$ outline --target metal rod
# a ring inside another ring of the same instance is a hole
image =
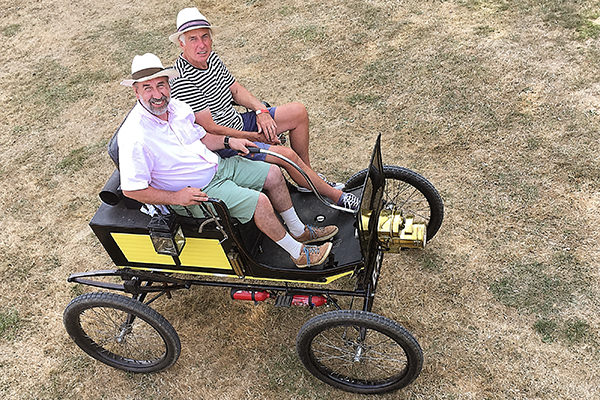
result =
[[[354,210],[335,205],[329,202],[323,198],[321,194],[317,191],[314,185],[310,179],[304,171],[295,163],[286,157],[277,153],[267,150],[263,149],[259,149],[259,153],[264,153],[278,158],[288,163],[296,169],[306,180],[311,188],[313,192],[321,202],[327,206],[337,210],[354,214],[355,212]]]
[[[299,288],[287,286],[275,286],[255,284],[235,283],[215,281],[189,280],[187,281],[193,285],[216,287],[223,287],[245,290],[262,290],[285,291],[296,293],[334,295],[364,297],[367,293],[363,290],[352,291],[344,290],[309,288],[304,288],[306,287]]]
[[[126,291],[124,285],[86,279],[83,277],[110,276],[127,276],[136,277],[155,282],[166,282],[172,285],[166,288],[158,286],[150,287],[146,285],[138,287],[140,292],[148,293],[152,292],[173,291],[181,289],[189,289],[191,285],[215,287],[232,288],[246,290],[262,290],[285,291],[297,293],[347,296],[358,297],[365,297],[370,293],[365,290],[353,290],[355,291],[344,290],[292,287],[286,282],[284,286],[241,283],[218,281],[206,281],[195,279],[181,279],[160,275],[151,277],[152,273],[145,273],[138,270],[139,274],[128,270],[119,269],[121,270],[111,270],[93,271],[74,274],[69,277],[68,281],[108,289]]]

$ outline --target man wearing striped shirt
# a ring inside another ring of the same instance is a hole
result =
[[[247,139],[254,142],[263,149],[269,149],[288,158],[300,166],[307,174],[319,192],[341,206],[355,210],[358,208],[358,199],[353,194],[342,192],[339,188],[329,184],[311,169],[308,152],[309,136],[308,129],[309,123],[306,108],[300,103],[294,102],[271,108],[267,108],[231,75],[217,54],[212,51],[212,33],[210,24],[196,7],[180,10],[177,19],[177,31],[168,38],[173,42],[180,45],[183,51],[175,63],[175,68],[181,77],[171,80],[172,96],[188,104],[194,112],[197,123],[210,133]],[[295,182],[306,189],[310,187],[299,172],[287,163],[274,156],[262,154],[251,154],[249,158],[279,165],[285,168]],[[291,149],[281,146],[277,134],[289,130]],[[255,111],[239,114],[232,105],[232,101]],[[218,152],[223,158],[235,155],[233,151]]]

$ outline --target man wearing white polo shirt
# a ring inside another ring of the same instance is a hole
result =
[[[212,151],[226,148],[230,148],[243,154],[248,154],[248,147],[256,146],[246,139],[209,134],[195,122],[193,110],[183,102],[170,98],[169,78],[177,77],[177,70],[165,69],[156,55],[148,53],[135,57],[132,64],[132,78],[120,83],[126,86],[132,86],[138,101],[119,130],[118,138],[121,187],[125,195],[143,203],[188,206],[197,205],[211,197],[218,198],[226,204],[232,216],[244,223],[253,218],[257,227],[275,242],[287,251],[296,265],[301,268],[324,263],[332,247],[331,241],[318,246],[307,244],[331,239],[339,230],[336,226],[315,227],[304,225],[295,212],[283,177],[278,167],[237,156],[223,159]],[[287,232],[276,216],[275,211],[280,214],[290,232]]]

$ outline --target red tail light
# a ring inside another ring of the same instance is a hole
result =
[[[293,295],[292,305],[301,306],[321,306],[327,303],[327,299],[325,297],[318,295]]]

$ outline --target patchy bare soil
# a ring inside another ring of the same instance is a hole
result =
[[[113,169],[104,147],[133,102],[132,92],[117,83],[129,75],[132,56],[151,51],[169,65],[179,53],[169,41],[179,9],[196,4],[217,27],[214,47],[236,77],[254,93],[274,104],[300,100],[307,106],[311,120],[311,161],[315,169],[341,181],[366,165],[376,134],[383,133],[384,162],[414,169],[430,179],[445,198],[446,218],[439,233],[426,250],[387,257],[374,311],[400,322],[417,337],[425,353],[424,369],[417,381],[406,389],[380,398],[433,399],[591,399],[600,397],[600,284],[599,273],[600,179],[599,132],[600,86],[598,82],[600,5],[597,1],[535,0],[459,0],[437,1],[395,0],[325,0],[162,2],[0,0],[0,99],[4,107],[0,127],[0,368],[0,397],[8,399],[280,399],[363,398],[335,390],[312,377],[296,358],[294,344],[297,331],[316,311],[233,303],[224,290],[203,288],[176,294],[173,300],[158,302],[155,307],[177,328],[184,349],[177,363],[162,374],[132,375],[108,367],[86,356],[68,337],[61,323],[64,306],[83,289],[65,282],[70,272],[110,268],[111,262],[87,225],[99,203],[97,195]]]

